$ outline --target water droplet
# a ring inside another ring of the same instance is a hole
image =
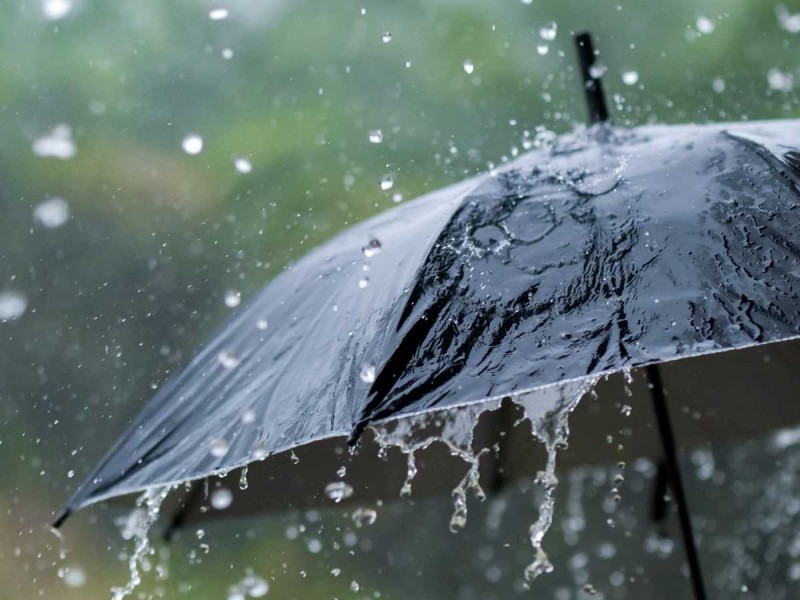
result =
[[[234,308],[239,306],[241,302],[241,292],[237,290],[233,289],[227,289],[224,295],[224,302],[226,306],[230,308]]]
[[[376,377],[376,371],[375,366],[369,363],[365,363],[362,367],[360,374],[360,379],[365,383],[371,384],[375,381]]]
[[[633,408],[629,405],[623,405],[621,409],[621,413],[626,417],[630,416],[632,409]]]
[[[26,296],[20,292],[11,290],[0,291],[0,323],[17,319],[25,313],[28,304]]]
[[[381,190],[386,191],[390,190],[394,184],[394,180],[392,175],[387,174],[387,175],[382,176],[379,182],[380,188]]]
[[[331,573],[334,577],[338,577],[341,573],[341,569],[337,568],[333,568],[332,570],[331,568]]]
[[[463,67],[464,71],[468,74],[472,74],[474,71],[474,64],[469,59],[463,61]]]
[[[181,144],[184,151],[185,152],[190,155],[198,155],[203,149],[203,141],[202,137],[196,134],[189,134],[183,138]]]
[[[340,478],[345,476],[346,474],[346,466],[342,465],[337,470],[337,474]]]
[[[716,93],[720,93],[724,92],[726,88],[726,84],[724,79],[717,77],[712,82],[712,88]]]
[[[699,32],[704,34],[708,34],[713,32],[715,28],[714,22],[708,18],[704,16],[699,16],[696,21],[696,25]]]
[[[552,41],[556,38],[557,32],[557,23],[553,21],[549,23],[545,26],[540,29],[539,34],[542,39],[548,41]]]
[[[549,47],[547,44],[541,43],[537,45],[537,53],[542,56],[546,55],[549,51]]]
[[[67,473],[67,477],[71,479],[72,478],[73,478],[75,474],[74,470],[69,470]]]
[[[241,470],[239,482],[239,489],[245,491],[243,490],[247,490],[249,485],[248,480],[248,467],[246,464]]]
[[[222,351],[217,355],[217,359],[220,365],[227,369],[233,369],[239,366],[241,361],[239,357],[233,353],[228,351]]]
[[[223,59],[228,60],[232,59],[234,57],[234,53],[232,49],[230,48],[223,48],[221,51],[221,55]]]
[[[68,220],[70,215],[69,204],[63,198],[57,197],[52,197],[40,203],[34,208],[33,215],[34,220],[41,225],[47,228],[56,228],[61,226]]]
[[[291,451],[290,452],[290,459],[293,464],[298,464],[300,461],[299,457],[297,457],[293,450]]]
[[[223,510],[228,508],[233,503],[233,493],[227,488],[222,487],[214,490],[213,491],[210,496],[210,503],[213,508],[217,510]]]
[[[44,17],[49,20],[59,20],[67,16],[71,11],[73,7],[73,4],[72,0],[44,0],[42,4],[42,12]]]
[[[522,4],[527,5],[531,5],[533,2],[533,0],[521,0]]]
[[[267,329],[268,327],[268,323],[267,319],[260,319],[256,322],[256,326],[259,330],[263,331]]]
[[[374,524],[377,518],[377,513],[375,510],[367,508],[358,508],[352,512],[351,517],[356,527],[368,526]]]
[[[268,582],[264,579],[254,574],[251,569],[247,569],[247,574],[241,581],[228,588],[227,600],[244,600],[248,597],[257,598],[265,596],[269,590]]]
[[[59,124],[44,136],[38,138],[33,142],[32,147],[33,152],[38,156],[43,157],[51,157],[64,160],[72,158],[76,154],[77,150],[76,145],[72,137],[72,132],[70,126],[66,124]]]
[[[383,43],[388,43],[392,41],[392,36],[391,32],[386,31],[381,34],[381,39]]]
[[[369,280],[367,277],[363,277],[365,278],[361,278],[358,282],[358,285],[360,289],[365,289],[369,284]]]
[[[790,73],[781,71],[780,69],[775,68],[768,70],[767,77],[768,85],[770,89],[787,93],[792,91],[794,85],[793,80],[793,75]]]
[[[66,585],[71,588],[78,588],[84,586],[86,582],[86,575],[83,569],[77,566],[71,566],[64,569],[63,576],[63,580]]]
[[[223,20],[229,17],[229,13],[228,9],[224,8],[215,8],[210,10],[208,14],[210,19],[216,21]]]
[[[229,449],[229,444],[225,439],[221,438],[215,438],[210,441],[209,446],[209,453],[213,456],[217,458],[224,457],[227,453]]]
[[[411,68],[411,62],[410,60],[406,60],[405,63],[405,68]]]
[[[247,158],[243,157],[237,157],[234,161],[234,165],[237,172],[244,174],[250,173],[252,170],[252,164]]]
[[[244,424],[252,424],[255,420],[256,416],[255,412],[251,409],[246,409],[248,410],[243,411],[241,415],[241,422]]]
[[[326,496],[337,503],[344,499],[349,498],[353,493],[353,487],[343,481],[335,481],[337,482],[332,482],[326,485],[325,490]]]
[[[597,591],[592,584],[588,583],[583,586],[583,591],[588,594],[591,595],[597,595]]]
[[[602,63],[596,62],[590,66],[589,72],[591,77],[597,79],[601,78],[607,71],[607,67]]]
[[[358,592],[360,590],[360,586],[358,582],[354,580],[350,582],[350,591],[354,592]]]
[[[322,542],[317,539],[312,539],[307,542],[307,550],[313,554],[318,554],[322,549]]]
[[[381,242],[377,239],[373,238],[369,240],[367,245],[362,248],[362,252],[366,258],[371,258],[381,252],[382,246]]]
[[[638,83],[639,77],[638,71],[631,70],[625,71],[622,75],[622,80],[625,85],[632,86]]]
[[[378,144],[382,143],[383,139],[383,132],[379,129],[369,130],[368,138],[369,142],[374,144]]]

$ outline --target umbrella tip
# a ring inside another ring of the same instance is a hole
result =
[[[52,528],[58,530],[72,513],[72,510],[68,507],[64,507],[58,514],[52,524]]]
[[[591,125],[610,121],[606,103],[601,79],[602,73],[596,64],[596,57],[591,33],[586,31],[576,33],[574,38],[579,60],[587,105],[589,114],[589,121]]]

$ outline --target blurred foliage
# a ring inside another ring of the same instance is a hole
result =
[[[24,292],[29,306],[21,319],[0,324],[0,507],[0,598],[105,597],[110,586],[125,579],[125,569],[115,556],[122,542],[109,542],[108,524],[67,528],[74,560],[99,563],[86,587],[71,591],[56,576],[57,542],[43,526],[143,404],[230,312],[222,300],[226,289],[240,289],[245,299],[291,261],[351,223],[513,157],[542,128],[563,133],[585,118],[570,32],[591,27],[607,69],[606,88],[618,125],[799,117],[800,109],[794,81],[800,82],[799,35],[781,26],[779,5],[762,0],[678,0],[668,3],[646,0],[546,2],[443,0],[305,2],[230,0],[227,20],[209,20],[210,5],[186,0],[102,3],[79,0],[62,20],[46,20],[39,0],[0,4],[0,289]],[[78,153],[68,160],[36,156],[31,143],[63,122],[71,127]],[[50,196],[64,197],[71,207],[71,220],[56,230],[33,223],[32,208]],[[243,556],[273,552],[297,572],[304,558],[289,554],[281,531],[236,550]],[[213,571],[203,574],[203,597],[220,597],[234,576]],[[181,140],[192,131],[204,138],[203,152],[192,157],[181,150]],[[304,597],[325,597],[333,591],[318,581],[300,588]],[[556,40],[543,42],[538,31],[552,21],[558,24]],[[252,173],[237,173],[232,160],[243,155],[253,163]],[[394,175],[395,187],[383,192],[377,183],[384,174]],[[383,144],[368,143],[371,129],[382,129]],[[623,72],[637,72],[637,84],[625,85]],[[700,17],[710,19],[714,31],[700,32]],[[471,75],[462,67],[465,59],[475,63]]]

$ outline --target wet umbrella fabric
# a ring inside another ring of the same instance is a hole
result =
[[[512,395],[545,385],[651,363],[792,338],[800,334],[800,155],[796,153],[800,120],[744,124],[664,126],[619,130],[603,125],[559,139],[490,175],[478,177],[410,202],[349,229],[281,274],[227,323],[181,374],[164,386],[71,499],[67,513],[97,501],[151,487],[205,477],[293,447],[336,436],[356,437],[371,422]]]

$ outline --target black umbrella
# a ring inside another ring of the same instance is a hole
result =
[[[56,524],[72,512],[97,501],[141,490],[196,480],[311,443],[343,437],[355,443],[369,424],[526,394],[531,413],[568,413],[586,388],[581,382],[626,369],[791,339],[800,334],[800,152],[800,121],[643,127],[623,131],[609,125],[589,37],[577,37],[592,126],[531,152],[494,173],[471,179],[405,204],[347,230],[282,273],[225,325],[179,375],[165,385],[73,496]],[[705,597],[675,456],[675,445],[657,368],[648,367],[669,482],[678,505],[697,597]],[[774,427],[796,416],[780,411],[774,419],[763,416],[763,427]],[[560,441],[560,432],[550,432],[549,443]]]

